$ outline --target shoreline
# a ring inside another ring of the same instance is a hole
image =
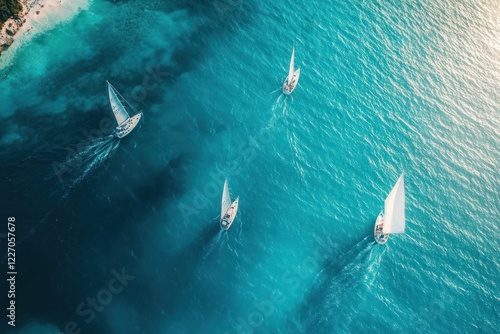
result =
[[[64,1],[62,0],[18,0],[23,8],[17,17],[11,17],[5,22],[0,30],[0,57],[2,52],[7,50],[15,41],[19,36],[23,30],[29,31],[33,28],[30,24],[30,22],[44,11],[50,8],[56,7]],[[30,28],[22,29],[27,26]]]
[[[11,17],[5,22],[0,30],[0,57],[3,50],[9,47],[14,41],[17,34],[21,28],[27,21],[27,17],[30,11],[30,5],[27,0],[17,0],[22,5],[22,9],[20,13],[15,17]],[[37,3],[38,1],[36,0],[33,2]]]

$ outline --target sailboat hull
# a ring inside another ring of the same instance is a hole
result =
[[[142,112],[139,113],[129,118],[124,122],[117,127],[116,128],[115,132],[115,136],[119,138],[122,138],[129,134],[138,124],[142,117]]]
[[[296,86],[297,86],[300,75],[300,69],[297,69],[294,73],[291,81],[290,82],[288,75],[283,84],[282,91],[285,95],[289,95],[292,93]]]
[[[383,233],[383,229],[384,217],[382,211],[377,218],[374,229],[374,235],[375,241],[379,244],[385,244],[389,238],[389,234],[385,234]]]
[[[236,216],[238,209],[239,202],[239,198],[237,198],[230,206],[226,212],[221,218],[220,225],[222,230],[228,230],[231,226]]]

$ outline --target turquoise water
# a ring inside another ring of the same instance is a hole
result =
[[[1,57],[0,118],[2,212],[17,219],[18,304],[16,329],[8,333],[67,333],[73,324],[86,333],[496,333],[499,323],[499,164],[500,8],[496,1],[357,1],[313,2],[275,1],[270,3],[233,1],[94,1],[77,15],[34,37]],[[407,234],[392,236],[385,246],[374,245],[373,224],[390,189],[404,170],[406,185]],[[101,129],[100,122],[112,116],[106,96],[106,78],[144,113],[144,122],[129,136],[119,141]],[[224,175],[228,177],[232,195],[241,197],[238,218],[227,233],[219,230],[218,217]],[[117,293],[91,317],[76,310],[90,298],[102,296],[114,274],[125,270],[133,278]],[[281,96],[281,89],[293,44],[301,79],[292,96]]]

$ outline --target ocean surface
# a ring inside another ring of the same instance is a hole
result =
[[[7,272],[6,217],[16,218],[16,328],[10,327],[3,313],[0,333],[108,333],[112,334],[161,333],[498,333],[500,308],[499,288],[500,220],[500,3],[496,0],[254,1],[232,0],[196,1],[97,0],[73,2],[77,5],[53,14],[0,56],[0,192],[2,272]],[[391,236],[386,245],[375,245],[372,228],[388,193],[404,171],[406,187],[406,234]],[[111,82],[145,118],[130,135],[120,140],[112,136],[109,125],[113,116],[108,102],[106,80]],[[224,176],[228,178],[232,197],[240,196],[239,214],[229,231],[221,231],[218,220]],[[302,77],[291,96],[281,95],[293,45]],[[1,288],[7,292],[4,273]],[[4,313],[8,304],[2,296]]]

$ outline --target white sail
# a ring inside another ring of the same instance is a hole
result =
[[[119,94],[109,82],[107,82],[108,84],[108,89],[110,104],[118,125],[120,125],[128,119],[129,119],[129,116],[125,108],[119,98]]]
[[[227,179],[226,179],[224,184],[224,188],[223,193],[221,207],[221,219],[227,211],[230,205],[231,205],[231,200],[228,185]]]
[[[288,84],[291,84],[294,74],[294,48],[293,46],[291,60],[290,62],[289,73],[287,78]]]
[[[404,179],[404,174],[402,174],[388,196],[385,201],[384,218],[383,233],[398,234],[404,233],[405,229],[405,202]]]

